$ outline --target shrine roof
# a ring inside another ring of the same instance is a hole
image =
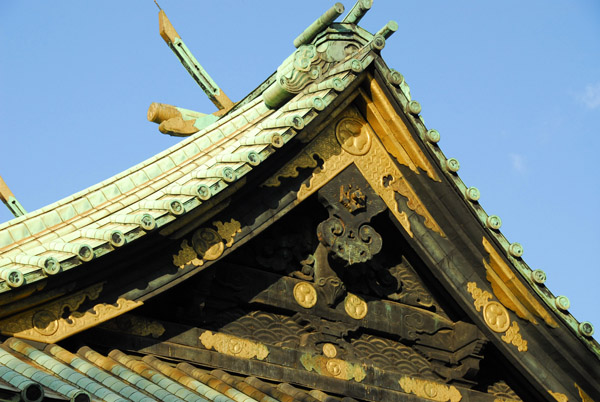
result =
[[[227,191],[235,191],[237,184],[269,158],[280,151],[309,124],[321,114],[330,113],[329,106],[367,70],[378,71],[393,96],[404,109],[414,130],[453,186],[499,246],[514,267],[553,311],[598,355],[597,345],[591,337],[594,328],[587,322],[580,323],[568,313],[568,299],[556,298],[543,286],[544,272],[531,270],[521,257],[523,251],[520,244],[509,242],[499,230],[502,224],[499,217],[487,214],[478,202],[480,192],[475,188],[466,186],[457,174],[460,165],[457,160],[446,157],[437,144],[439,137],[437,131],[426,128],[420,114],[420,105],[411,98],[409,88],[401,75],[386,66],[377,54],[386,41],[378,42],[383,36],[371,34],[353,24],[340,25],[348,30],[358,47],[349,55],[334,61],[301,91],[283,102],[268,103],[264,94],[276,84],[274,75],[217,121],[155,156],[98,184],[50,205],[0,225],[0,294],[79,268],[128,244],[138,241],[151,232],[163,229]],[[337,28],[329,28],[313,41],[317,46],[333,38]],[[292,54],[279,68],[284,69],[294,61]]]

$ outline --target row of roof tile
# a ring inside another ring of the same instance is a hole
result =
[[[112,402],[121,401],[134,401],[145,402],[158,400],[171,402],[182,401],[249,402],[335,402],[339,400],[318,390],[302,390],[286,383],[271,384],[252,377],[241,377],[232,375],[220,370],[206,370],[184,362],[174,365],[149,355],[143,356],[128,355],[118,350],[113,350],[105,356],[87,347],[82,347],[75,354],[55,344],[48,345],[42,350],[15,338],[9,338],[0,347],[0,389],[23,395],[23,399],[36,402],[42,400],[44,396],[80,402],[95,400]],[[350,398],[344,398],[345,402],[354,401]]]

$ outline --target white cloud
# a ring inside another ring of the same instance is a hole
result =
[[[512,168],[516,171],[520,173],[524,173],[526,170],[525,158],[521,155],[520,154],[510,153],[509,157],[511,161]]]
[[[579,97],[581,101],[588,109],[593,109],[600,108],[600,82],[595,84],[588,84],[585,88],[584,92]]]

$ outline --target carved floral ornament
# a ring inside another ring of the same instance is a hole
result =
[[[499,333],[505,332],[501,339],[507,343],[516,346],[521,353],[527,351],[527,341],[523,339],[520,333],[520,329],[516,321],[511,321],[508,312],[504,306],[496,301],[489,301],[493,296],[488,291],[484,291],[478,288],[475,282],[468,282],[467,289],[474,299],[474,305],[477,311],[481,311],[486,325],[493,331]]]
[[[231,247],[234,241],[234,237],[241,231],[241,223],[233,219],[229,222],[214,221],[213,225],[216,229],[204,227],[195,231],[192,236],[190,245],[188,240],[184,239],[181,244],[179,252],[173,256],[173,264],[182,269],[189,263],[197,267],[203,265],[205,261],[212,261],[218,259],[223,253],[226,247]]]

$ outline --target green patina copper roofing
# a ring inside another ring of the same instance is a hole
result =
[[[331,397],[319,391],[304,391],[287,384],[271,385],[252,377],[234,377],[220,370],[204,370],[185,363],[180,363],[175,366],[151,356],[135,357],[114,349],[106,356],[83,346],[75,354],[57,345],[48,345],[42,350],[14,338],[9,338],[0,347],[0,390],[11,390],[17,393],[24,390],[40,396],[39,400],[51,393],[55,396],[79,402],[86,402],[91,400],[148,402],[157,400],[170,402],[183,401],[248,402],[268,401],[275,402],[298,400],[317,402],[311,394],[317,393],[324,398]]]

